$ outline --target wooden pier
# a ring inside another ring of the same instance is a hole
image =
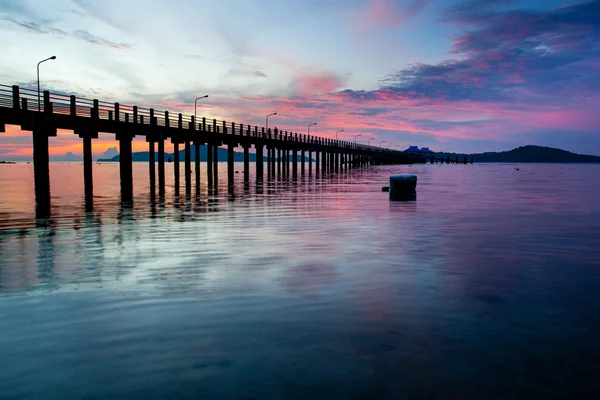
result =
[[[234,175],[233,155],[235,147],[242,147],[244,158],[244,180],[249,181],[249,148],[254,147],[256,155],[256,180],[261,181],[265,173],[265,162],[268,176],[292,173],[294,177],[300,174],[313,174],[313,155],[315,160],[314,174],[336,173],[343,169],[378,164],[401,164],[424,163],[428,160],[423,155],[411,155],[399,151],[326,138],[217,120],[184,115],[135,106],[104,102],[51,93],[43,91],[43,100],[38,112],[37,91],[13,86],[0,85],[0,132],[5,132],[5,125],[17,125],[23,130],[32,132],[36,211],[36,215],[41,218],[50,214],[49,138],[57,135],[57,129],[71,130],[83,140],[84,181],[86,209],[93,209],[92,145],[100,133],[114,134],[119,143],[121,202],[131,202],[133,198],[132,153],[132,141],[135,136],[143,136],[148,144],[150,185],[154,189],[157,171],[159,193],[165,193],[165,141],[169,140],[173,144],[175,184],[177,190],[180,183],[180,144],[184,150],[184,173],[186,189],[190,188],[192,171],[191,148],[194,143],[194,169],[197,189],[200,182],[200,145],[207,145],[207,180],[209,187],[218,183],[218,147],[226,145],[228,154],[228,180],[232,187]],[[298,155],[302,156],[298,169]],[[308,169],[304,157],[308,156]]]

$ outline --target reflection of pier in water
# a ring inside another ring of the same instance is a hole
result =
[[[93,210],[92,139],[98,138],[99,132],[114,133],[119,143],[121,200],[125,205],[133,201],[132,152],[132,140],[137,135],[144,136],[149,145],[149,174],[152,197],[158,182],[159,202],[164,203],[165,183],[165,140],[169,139],[173,145],[175,194],[179,197],[180,173],[180,145],[184,146],[184,176],[186,202],[191,201],[192,149],[194,153],[194,168],[196,195],[200,192],[200,145],[207,147],[207,183],[212,192],[218,193],[219,147],[227,145],[227,158],[228,192],[233,195],[234,165],[234,149],[239,146],[243,148],[244,180],[249,188],[250,147],[254,147],[256,155],[256,177],[257,187],[262,185],[266,163],[267,176],[291,176],[335,173],[349,168],[377,164],[404,164],[425,162],[424,156],[407,154],[400,151],[284,131],[222,121],[201,119],[179,114],[173,119],[168,111],[160,112],[150,109],[54,94],[45,90],[40,111],[28,108],[37,100],[37,91],[0,85],[0,132],[5,132],[5,124],[12,124],[33,132],[33,147],[36,214],[40,219],[50,215],[49,137],[56,136],[57,129],[73,130],[83,141],[84,186],[86,209]]]

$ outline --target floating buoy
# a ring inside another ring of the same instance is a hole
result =
[[[401,174],[397,175],[390,176],[390,199],[395,200],[413,200],[416,198],[416,194],[417,176],[413,174]]]

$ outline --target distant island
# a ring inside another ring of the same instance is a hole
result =
[[[532,145],[525,145],[509,151],[499,152],[490,152],[470,154],[460,153],[454,153],[436,152],[434,157],[445,159],[449,156],[452,161],[457,157],[462,162],[465,155],[470,163],[472,158],[474,162],[485,163],[505,162],[512,163],[600,163],[600,156],[582,155],[559,149]]]
[[[149,162],[149,152],[136,152],[132,153],[132,162]],[[218,157],[219,161],[228,161],[228,150],[224,148],[218,147]],[[118,162],[121,157],[117,154],[110,158],[99,158],[97,162]],[[205,145],[200,145],[200,161],[207,161],[207,151]],[[244,161],[244,152],[234,152],[234,161],[240,162]],[[164,160],[168,162],[174,161],[174,153],[164,153]],[[191,161],[195,161],[195,146],[191,144]],[[256,162],[256,153],[249,153],[249,162]],[[179,155],[180,161],[184,161],[185,154],[185,150],[180,150]],[[299,153],[298,159],[300,162],[302,158]],[[158,153],[155,152],[156,159],[158,159]],[[309,161],[309,158],[305,156],[305,161]],[[263,156],[264,161],[268,159]],[[291,154],[289,159],[292,159]]]

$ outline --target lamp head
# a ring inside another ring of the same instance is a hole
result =
[[[55,56],[50,57],[51,60],[54,60],[58,57]]]

